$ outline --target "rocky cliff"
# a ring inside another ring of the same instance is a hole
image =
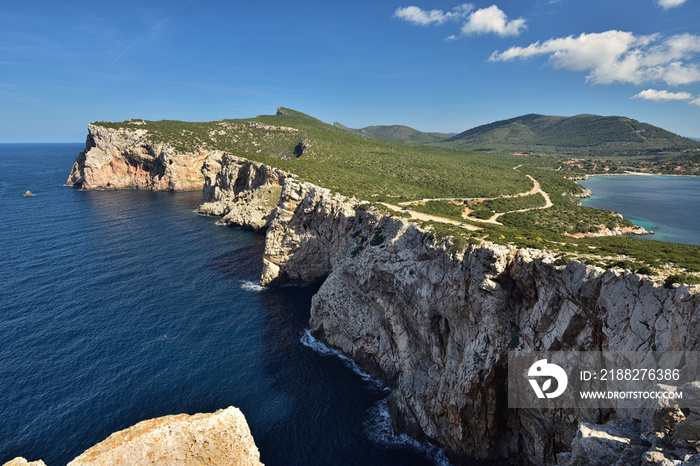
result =
[[[215,151],[204,160],[202,171],[204,177],[203,202],[199,209],[201,213],[222,216],[221,222],[258,230],[267,228],[280,197],[281,188],[284,180],[294,176],[284,171],[226,153]]]
[[[506,362],[508,350],[632,350],[656,348],[660,350],[695,350],[700,348],[700,295],[695,287],[664,288],[648,278],[627,272],[605,271],[576,262],[555,267],[553,256],[537,250],[523,250],[485,243],[470,246],[465,252],[453,252],[449,243],[437,244],[428,233],[409,222],[367,210],[313,186],[290,182],[283,187],[278,215],[271,223],[266,240],[264,284],[327,277],[311,303],[311,333],[356,359],[396,388],[389,399],[397,426],[418,437],[427,438],[445,447],[455,457],[497,458],[522,456],[536,463],[553,463],[558,452],[568,449],[580,421],[603,422],[610,413],[602,412],[551,413],[506,409]]]
[[[310,327],[315,336],[340,349],[394,388],[389,400],[396,428],[445,447],[453,459],[475,458],[553,464],[561,453],[574,450],[572,457],[581,457],[573,440],[582,436],[580,425],[602,425],[619,415],[611,411],[546,411],[507,409],[507,353],[518,350],[700,350],[700,294],[697,287],[682,286],[666,287],[643,275],[595,268],[576,261],[556,266],[553,255],[537,250],[519,249],[485,242],[460,250],[447,241],[437,241],[431,231],[401,218],[387,216],[358,201],[295,179],[292,174],[222,152],[178,153],[167,145],[150,143],[145,129],[111,129],[91,124],[85,151],[77,158],[67,184],[86,189],[198,189],[203,186],[202,213],[222,216],[225,223],[267,231],[262,285],[322,282],[312,304]]]
[[[144,129],[114,129],[90,123],[85,152],[81,152],[75,161],[66,184],[83,189],[139,189],[185,191],[202,189],[204,181],[201,169],[205,158],[210,154],[206,150],[189,153],[182,153],[175,150],[167,144],[150,142],[148,131]]]
[[[128,466],[151,465],[175,465],[248,466],[261,465],[258,450],[252,437],[244,416],[238,408],[231,407],[212,413],[186,414],[172,415],[144,421],[126,429],[112,434],[108,438],[87,450],[68,464],[68,466],[99,465],[109,466],[120,465]],[[42,461],[28,463],[24,458],[16,458],[3,466],[45,466]]]
[[[312,303],[310,327],[313,335],[340,349],[395,388],[388,399],[397,428],[445,447],[453,458],[503,459],[554,464],[559,453],[569,451],[580,422],[603,423],[617,415],[611,411],[552,411],[507,409],[507,354],[515,350],[699,350],[700,342],[700,294],[697,287],[681,286],[667,288],[645,276],[622,271],[604,270],[573,261],[565,265],[554,265],[554,256],[543,251],[513,248],[484,242],[456,252],[449,241],[437,242],[429,231],[403,219],[387,216],[362,204],[313,185],[285,177],[280,193],[279,204],[268,220],[262,285],[275,285],[290,282],[323,282]]]

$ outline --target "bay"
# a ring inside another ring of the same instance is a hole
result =
[[[594,176],[578,183],[592,191],[592,197],[582,200],[582,205],[622,213],[624,217],[637,225],[653,231],[654,235],[638,236],[639,239],[664,241],[700,245],[700,216],[696,215],[695,210],[700,203],[700,177],[633,175],[612,175],[610,176]]]

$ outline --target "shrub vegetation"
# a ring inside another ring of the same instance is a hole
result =
[[[532,182],[526,175],[533,176],[553,202],[552,208],[513,212],[545,206],[545,199],[540,194],[488,200],[470,207],[475,210],[471,215],[478,218],[489,218],[495,213],[508,212],[498,218],[502,225],[479,223],[480,231],[469,231],[461,227],[431,222],[423,224],[433,241],[448,241],[454,253],[483,240],[523,247],[547,249],[557,253],[560,262],[576,257],[602,267],[622,267],[648,274],[670,269],[671,281],[691,282],[697,279],[687,273],[700,273],[700,247],[620,237],[574,238],[567,235],[598,232],[602,227],[613,228],[633,225],[618,214],[580,206],[576,196],[585,190],[560,172],[561,160],[551,156],[526,156],[468,151],[404,141],[399,143],[375,140],[322,122],[303,113],[281,108],[277,115],[235,120],[226,120],[198,123],[175,121],[150,121],[134,120],[118,123],[98,122],[100,126],[148,131],[145,137],[151,142],[168,144],[180,151],[222,150],[295,173],[300,179],[371,202],[362,207],[372,207],[395,216],[409,216],[403,212],[395,212],[380,204],[436,198],[493,198],[527,192],[532,188]],[[428,201],[409,208],[462,222],[465,204],[446,201]],[[385,238],[379,234],[371,239],[372,245],[380,245]]]

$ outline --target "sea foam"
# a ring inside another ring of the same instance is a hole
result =
[[[248,291],[260,292],[266,289],[265,288],[265,287],[251,281],[245,281],[241,283],[241,289]]]
[[[387,400],[385,396],[367,411],[367,416],[363,424],[363,429],[368,438],[373,442],[387,448],[405,450],[424,455],[438,466],[449,466],[450,464],[443,449],[426,442],[421,442],[405,434],[395,434],[387,405]],[[391,392],[391,387],[385,387],[381,381],[373,378],[356,363],[346,356],[340,351],[329,347],[312,336],[310,330],[306,329],[301,338],[301,343],[318,353],[327,356],[333,356],[339,358],[342,362],[371,386],[387,394]]]
[[[383,398],[368,410],[368,416],[363,425],[364,432],[372,441],[384,447],[411,451],[417,453],[423,454],[438,466],[448,466],[451,464],[446,456],[444,449],[438,447],[429,443],[419,441],[405,434],[395,434],[387,404],[387,398]]]
[[[390,391],[390,387],[385,387],[382,381],[374,378],[356,363],[346,356],[340,351],[329,347],[312,336],[310,330],[307,328],[301,338],[301,343],[306,346],[319,353],[326,356],[334,356],[338,358],[349,368],[374,388],[385,391]]]

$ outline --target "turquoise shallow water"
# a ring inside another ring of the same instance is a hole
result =
[[[579,183],[593,192],[591,198],[582,200],[582,205],[619,212],[627,219],[647,229],[654,231],[654,235],[639,237],[641,239],[665,241],[700,245],[700,216],[697,209],[700,204],[700,177],[618,175],[593,177]]]
[[[0,464],[16,456],[43,460],[50,466],[62,465],[110,434],[145,419],[176,413],[210,412],[232,405],[242,408],[266,465],[329,465],[444,464],[443,453],[391,432],[384,401],[388,391],[361,374],[358,368],[306,335],[313,288],[291,287],[264,290],[256,285],[262,266],[263,235],[216,225],[216,219],[195,214],[201,193],[85,192],[62,186],[82,144],[2,144],[0,152],[0,310]],[[23,197],[27,189],[37,196]]]

